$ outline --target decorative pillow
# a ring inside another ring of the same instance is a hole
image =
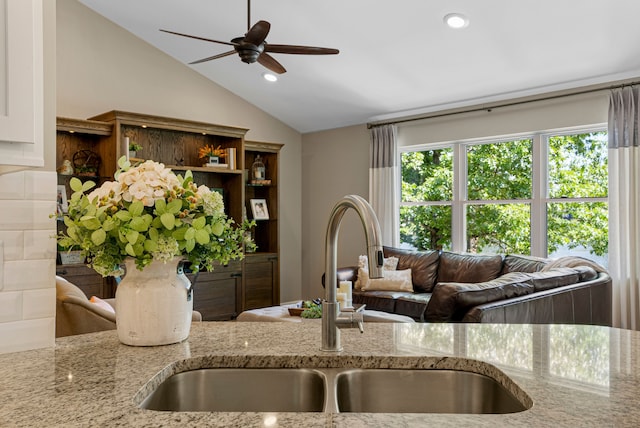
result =
[[[389,271],[383,270],[383,278],[370,279],[367,269],[359,268],[358,273],[358,282],[361,282],[361,289],[364,291],[371,291],[375,290],[382,291],[400,291],[413,292],[413,289],[411,275],[411,269],[401,270],[395,270]]]
[[[362,270],[367,274],[362,276],[358,273],[358,277],[354,285],[354,289],[359,290],[369,281],[368,270],[368,255],[359,255],[358,265],[359,271]],[[398,263],[398,258],[394,257],[390,257],[388,258],[384,258],[383,267],[383,274],[388,271],[395,271]]]
[[[392,271],[396,270],[398,263],[399,258],[395,257],[387,257],[389,258],[384,258],[383,267],[384,270],[388,270]],[[358,267],[361,268],[368,269],[368,255],[360,255],[359,258]]]
[[[90,302],[107,311],[112,313],[116,313],[114,309],[110,304],[103,300],[95,296],[90,297]]]

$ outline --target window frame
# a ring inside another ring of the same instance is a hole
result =
[[[608,202],[608,197],[550,198],[548,182],[548,138],[556,136],[602,132],[607,132],[607,123],[570,127],[523,133],[516,133],[497,136],[412,145],[406,145],[398,148],[397,155],[398,198],[397,205],[399,210],[406,206],[451,206],[452,213],[451,252],[466,252],[466,213],[468,205],[504,204],[530,204],[530,256],[547,257],[547,205],[553,203],[571,203]],[[531,175],[532,190],[530,199],[500,200],[467,200],[467,147],[482,144],[494,144],[530,138],[532,142],[532,166]],[[402,155],[406,153],[451,148],[453,153],[453,168],[452,201],[443,201],[402,202]],[[400,240],[398,223],[398,241]]]

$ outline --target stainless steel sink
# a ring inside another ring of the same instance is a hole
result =
[[[489,413],[493,414],[512,413],[527,410],[510,392],[492,378],[479,374],[461,371],[444,370],[355,369],[339,373],[336,378],[336,393],[337,405],[340,412],[391,413],[463,413],[468,414]]]
[[[141,403],[140,407],[152,410],[179,411],[261,412],[323,412],[325,401],[325,381],[322,373],[312,369],[266,369],[262,368],[252,369],[217,368],[215,369],[201,369],[179,373],[171,376],[167,379]]]
[[[177,373],[164,380],[139,406],[144,409],[167,411],[274,412],[324,412],[407,413],[511,413],[529,409],[504,387],[490,377],[469,372],[448,370],[396,369],[378,369],[294,368],[280,369],[258,368],[209,368]]]

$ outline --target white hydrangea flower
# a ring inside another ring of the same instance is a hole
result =
[[[209,216],[220,216],[224,214],[224,202],[221,194],[217,192],[213,192],[209,190],[206,186],[199,186],[197,194],[202,200],[202,202],[204,213]]]

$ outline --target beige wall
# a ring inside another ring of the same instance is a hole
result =
[[[303,207],[302,211],[303,225],[303,298],[314,298],[323,296],[321,277],[324,271],[325,234],[331,210],[342,197],[349,194],[356,194],[368,199],[369,132],[364,124],[332,130],[307,134],[303,136],[302,162],[303,166]],[[345,215],[340,228],[338,259],[338,266],[357,265],[357,254],[363,254],[366,248],[362,226],[353,211],[349,210]]]
[[[281,205],[280,209],[281,299],[285,301],[300,298],[301,266],[301,135],[275,118],[208,80],[195,71],[144,42],[74,0],[57,0],[58,42],[57,115],[75,118],[87,118],[113,109],[195,120],[250,129],[246,138],[250,140],[278,142],[284,144],[281,154],[280,185]]]
[[[351,193],[359,194],[368,200],[368,176],[369,134],[365,125],[361,125],[303,135],[302,161],[304,174],[303,179],[303,297],[310,298],[321,296],[323,292],[319,279],[324,271],[324,240],[328,217],[333,206],[341,196]],[[441,118],[410,122],[398,125],[398,143],[400,147],[430,143],[443,142],[569,127],[604,124],[607,120],[608,91],[594,93],[541,102],[530,103],[507,108],[495,108],[490,112],[486,111],[455,115]],[[345,217],[341,230],[339,246],[338,266],[357,265],[357,256],[363,253],[365,248],[362,227],[352,218]]]

